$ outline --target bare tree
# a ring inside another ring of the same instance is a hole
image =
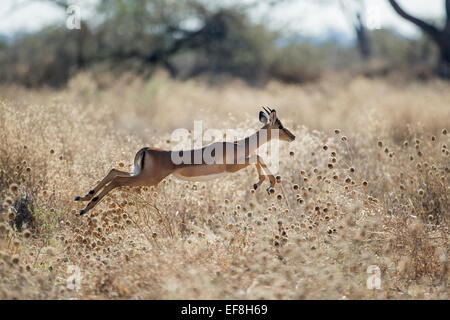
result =
[[[432,24],[426,22],[405,12],[402,7],[398,4],[396,0],[388,0],[391,5],[396,12],[403,18],[411,22],[420,28],[425,34],[429,36],[438,47],[440,51],[441,61],[445,67],[446,70],[445,73],[448,77],[450,74],[449,70],[450,68],[450,0],[445,0],[446,19],[444,28],[439,28]]]

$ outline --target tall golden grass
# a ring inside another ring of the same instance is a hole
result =
[[[117,79],[108,74],[96,75],[85,73],[73,78],[66,89],[58,91],[42,89],[37,91],[11,86],[0,87],[0,198],[2,205],[0,221],[0,299],[96,299],[103,298],[138,299],[448,299],[450,179],[450,137],[450,84],[438,80],[410,83],[396,79],[372,79],[332,76],[307,86],[289,86],[273,82],[262,88],[250,88],[236,81],[217,87],[211,87],[199,81],[177,82],[160,73],[147,82],[129,74]],[[198,183],[185,183],[168,176],[157,188],[117,189],[85,217],[76,215],[81,205],[72,201],[75,195],[85,193],[113,167],[131,169],[135,152],[144,146],[171,148],[170,133],[177,127],[193,128],[193,120],[204,120],[204,128],[259,129],[258,112],[261,105],[275,107],[284,125],[298,137],[293,143],[281,144],[280,180],[272,197],[263,190],[249,191],[258,178],[253,166],[221,180]],[[10,222],[18,217],[13,208],[24,196],[34,220],[18,232]],[[79,291],[67,288],[72,265],[80,268],[82,278]],[[381,289],[368,289],[369,266],[380,268]]]

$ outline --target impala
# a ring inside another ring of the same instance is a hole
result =
[[[255,164],[260,180],[252,186],[255,190],[262,184],[265,179],[262,169],[267,173],[270,183],[267,192],[275,186],[275,179],[260,156],[252,155],[260,146],[269,141],[274,137],[273,131],[277,132],[279,140],[291,142],[296,138],[289,130],[284,127],[278,118],[275,110],[264,108],[266,115],[262,110],[259,114],[259,119],[263,124],[262,128],[253,134],[243,139],[232,142],[215,142],[198,150],[178,151],[172,151],[146,147],[138,151],[134,159],[134,172],[130,173],[118,170],[113,168],[100,183],[83,197],[76,196],[74,201],[89,201],[86,207],[79,212],[81,216],[92,209],[113,189],[124,186],[155,186],[166,177],[171,174],[180,179],[187,180],[208,180],[224,176],[229,173],[233,173],[245,168],[251,164]],[[220,150],[220,155],[212,162],[202,158],[199,162],[193,161],[196,154],[205,154],[208,150],[213,158]],[[173,161],[175,155],[190,160],[179,163]]]

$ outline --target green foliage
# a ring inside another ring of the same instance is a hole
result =
[[[301,82],[309,80],[313,80],[318,77],[318,73],[322,69],[321,65],[326,57],[326,53],[321,46],[315,46],[307,42],[303,43],[292,43],[278,50],[271,67],[272,74],[283,81],[290,82]]]
[[[49,245],[54,237],[56,236],[56,233],[61,214],[58,210],[51,210],[41,207],[34,209],[33,216],[35,220],[37,229],[40,235],[40,237],[44,243],[44,245]]]
[[[180,68],[186,68],[184,75],[188,77],[210,72],[212,74],[226,74],[241,78],[253,83],[260,81],[266,77],[270,71],[270,66],[276,54],[276,50],[274,43],[276,37],[274,33],[268,31],[263,25],[254,25],[249,23],[244,16],[235,15],[229,23],[228,31],[223,41],[207,44],[197,50],[189,50],[189,56],[184,52],[174,57],[176,65]]]
[[[423,36],[417,40],[411,40],[401,37],[391,30],[385,29],[376,30],[371,33],[374,55],[379,58],[383,58],[384,60],[389,62],[389,64],[399,66],[408,65],[412,63],[427,61],[431,60],[434,55],[435,57],[435,47],[431,44],[429,39]]]

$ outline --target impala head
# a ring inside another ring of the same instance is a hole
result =
[[[264,106],[263,108],[267,114],[267,116],[262,110],[259,114],[259,120],[264,124],[263,129],[267,129],[269,134],[272,129],[278,129],[279,131],[279,139],[285,141],[290,142],[294,140],[295,140],[295,136],[286,128],[282,125],[281,121],[278,118],[275,110],[273,109],[266,109]]]

